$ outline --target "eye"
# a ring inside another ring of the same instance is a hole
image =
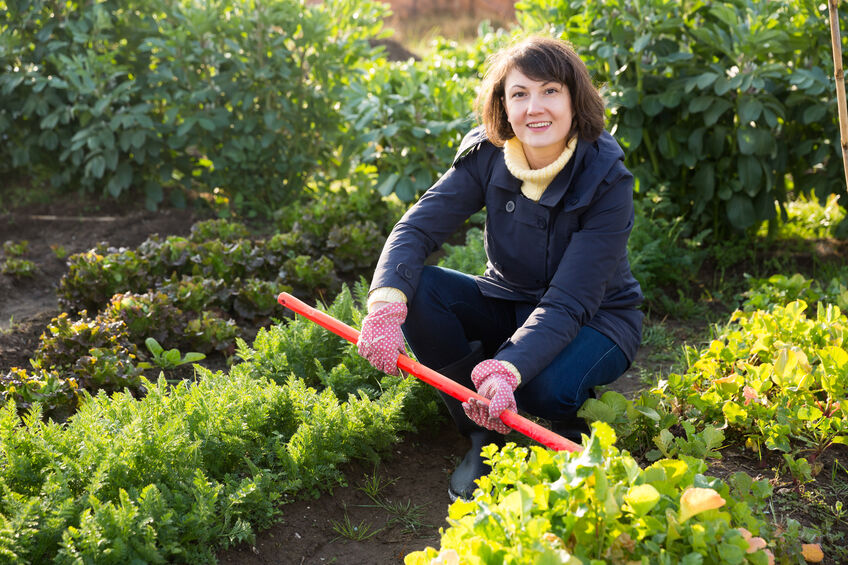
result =
[[[559,92],[559,89],[555,87],[550,87],[545,90],[546,95],[547,94],[555,94]]]
[[[525,93],[520,91],[518,91],[511,94],[511,98],[516,98],[524,96]]]

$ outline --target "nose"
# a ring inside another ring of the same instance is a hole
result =
[[[542,105],[539,99],[534,95],[528,96],[527,111],[528,114],[534,114],[540,112],[542,108]]]

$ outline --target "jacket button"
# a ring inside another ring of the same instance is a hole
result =
[[[506,203],[505,208],[506,212],[510,213],[514,211],[515,207],[515,202],[510,200]]]
[[[396,267],[396,271],[405,279],[410,280],[413,274],[411,269],[405,264],[401,263]]]
[[[573,197],[569,199],[568,202],[569,205],[573,205],[577,203],[579,199],[577,197]]]
[[[544,218],[538,217],[537,218],[536,222],[538,228],[543,229],[546,227],[546,222]]]

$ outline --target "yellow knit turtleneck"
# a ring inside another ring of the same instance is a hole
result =
[[[534,201],[538,201],[552,180],[565,166],[573,155],[577,145],[577,137],[572,138],[558,158],[552,163],[541,169],[531,169],[529,165],[522,145],[516,136],[506,142],[504,146],[505,163],[511,174],[523,182],[521,188],[522,193],[528,198]]]

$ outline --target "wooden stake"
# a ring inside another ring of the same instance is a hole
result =
[[[832,48],[834,64],[834,74],[836,85],[838,110],[843,163],[846,180],[846,187],[848,187],[848,108],[846,108],[846,95],[842,57],[840,31],[837,8],[837,4],[838,0],[828,0],[830,28],[831,30]]]

